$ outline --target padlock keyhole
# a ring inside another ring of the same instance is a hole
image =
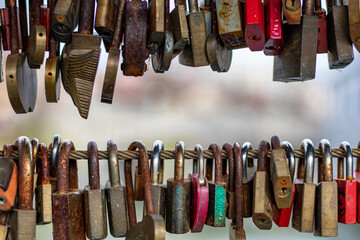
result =
[[[7,202],[6,198],[2,197],[0,197],[0,205],[2,205],[6,203]]]

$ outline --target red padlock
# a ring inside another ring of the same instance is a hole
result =
[[[292,211],[294,198],[295,194],[294,175],[295,169],[295,158],[294,151],[292,146],[289,142],[285,141],[281,142],[281,146],[286,152],[291,179],[293,183],[293,187],[291,207],[282,209],[277,208],[276,204],[273,205],[273,220],[278,227],[288,227],[289,224]]]
[[[317,53],[326,53],[328,52],[327,37],[327,24],[326,13],[324,9],[322,9],[321,2],[321,0],[316,0],[315,3],[315,14],[318,18],[318,40]]]
[[[194,147],[198,154],[198,158],[193,160],[193,173],[189,174],[192,184],[192,193],[191,212],[191,216],[190,221],[191,225],[191,232],[201,232],[205,223],[208,208],[209,192],[208,183],[207,179],[204,175],[204,164],[203,151],[201,145],[198,144]]]
[[[353,175],[353,162],[351,146],[348,142],[345,141],[341,143],[340,148],[344,151],[346,156],[346,179],[344,179],[344,158],[338,158],[337,173],[337,177],[336,181],[338,185],[338,222],[348,224],[355,224],[357,215],[357,186],[358,182],[354,180]]]
[[[263,50],[265,42],[265,33],[264,8],[263,4],[261,0],[245,0],[245,39],[248,46],[251,51],[259,51]]]
[[[3,44],[3,49],[6,50],[10,50],[11,45],[10,44],[10,22],[9,9],[7,8],[2,8],[4,9],[0,9],[1,27],[2,36]]]
[[[45,27],[46,31],[46,51],[49,51],[50,29],[50,8],[47,8],[43,6],[41,8],[41,25],[43,25]]]
[[[357,223],[360,223],[360,160],[358,157],[356,160],[356,165],[354,173],[354,176],[357,181]],[[357,148],[360,148],[360,143],[359,141]]]
[[[265,41],[264,50],[263,50],[265,55],[278,55],[282,51],[283,47],[283,38],[281,10],[282,3],[281,0],[269,0],[265,2],[265,9],[266,27],[266,31],[265,33],[266,37]]]

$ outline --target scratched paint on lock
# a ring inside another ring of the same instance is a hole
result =
[[[225,225],[225,219],[226,195],[226,191],[223,185],[216,185],[215,188],[215,212],[214,225],[216,226],[221,225]]]

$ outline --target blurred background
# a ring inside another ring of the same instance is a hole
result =
[[[233,51],[232,65],[228,73],[214,73],[209,67],[191,68],[180,65],[177,58],[173,60],[170,70],[164,74],[155,74],[148,60],[148,70],[143,77],[136,78],[123,76],[119,71],[112,105],[100,103],[100,99],[108,54],[102,49],[88,120],[81,118],[69,95],[62,89],[60,103],[46,103],[44,85],[44,68],[38,70],[38,84],[37,105],[34,112],[23,115],[17,115],[13,112],[7,95],[6,82],[0,84],[0,130],[0,144],[14,143],[19,136],[37,137],[41,142],[49,144],[54,134],[59,133],[63,139],[71,139],[78,150],[86,150],[87,144],[90,140],[96,141],[99,149],[105,150],[107,141],[111,139],[117,141],[118,149],[125,150],[133,140],[142,140],[150,150],[154,141],[158,139],[163,141],[166,149],[174,149],[176,141],[181,140],[185,142],[186,149],[193,149],[198,142],[205,150],[213,141],[219,144],[250,141],[256,149],[260,141],[264,139],[269,140],[275,133],[282,140],[289,140],[296,149],[304,138],[310,138],[316,147],[323,138],[329,139],[333,148],[337,148],[343,140],[349,141],[354,148],[359,141],[360,125],[358,121],[360,114],[360,84],[359,80],[360,68],[360,55],[354,48],[355,58],[352,64],[341,70],[328,70],[327,54],[317,55],[316,79],[310,81],[286,84],[272,81],[273,57],[266,56],[261,52],[251,52],[247,49]],[[250,219],[245,219],[245,229],[248,239],[290,239],[311,239],[315,237],[311,234],[300,233],[291,228],[278,228],[274,223],[271,231],[262,231],[257,229]],[[201,234],[172,235],[167,233],[167,239],[228,239],[228,223],[226,228],[214,228],[206,226]],[[334,239],[343,239],[358,238],[360,231],[359,225],[347,225],[339,224],[339,237]],[[37,239],[52,239],[52,225],[37,226]],[[87,161],[80,161],[79,166],[80,188],[88,184]],[[101,184],[104,185],[108,179],[107,162],[101,161]],[[173,176],[173,161],[165,161],[165,179]],[[142,203],[138,202],[137,214],[141,220]],[[186,164],[186,175],[191,169],[192,165],[189,160]],[[108,239],[113,239],[109,234]]]

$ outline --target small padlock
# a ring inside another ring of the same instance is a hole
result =
[[[345,141],[341,143],[340,148],[345,152],[346,160],[346,179],[344,179],[344,158],[338,158],[337,171],[338,172],[336,181],[338,185],[338,222],[348,224],[355,224],[357,220],[357,186],[358,182],[353,178],[353,162],[351,146],[348,142]]]
[[[109,180],[106,184],[107,205],[109,222],[110,232],[113,237],[124,237],[128,230],[127,204],[126,195],[126,187],[121,184],[120,178],[118,158],[118,152],[116,144],[113,140],[107,142],[108,159],[109,175],[110,182]]]
[[[86,234],[89,239],[103,239],[107,237],[107,229],[106,206],[105,191],[104,187],[100,185],[99,161],[98,156],[98,151],[97,146],[95,142],[92,141],[88,143],[88,151],[89,157],[88,161],[89,177],[89,185],[85,186],[84,191],[84,205],[86,230]]]
[[[57,162],[57,192],[52,194],[53,218],[53,237],[55,240],[72,239],[85,240],[84,215],[83,204],[83,195],[78,191],[70,191],[70,167],[69,161],[70,151],[75,149],[73,143],[69,140],[65,140],[60,143]]]
[[[338,188],[337,183],[333,181],[333,171],[332,164],[331,147],[329,141],[325,139],[322,139],[319,145],[319,149],[321,153],[322,158],[319,158],[319,165],[318,170],[322,172],[322,178],[319,178],[319,182],[316,187],[315,219],[315,229],[314,234],[315,236],[334,237],[338,235]]]
[[[263,50],[265,55],[278,55],[282,51],[284,46],[283,39],[282,23],[281,10],[281,0],[269,0],[265,2],[265,37],[264,50]]]
[[[18,169],[16,163],[9,157],[5,157],[4,153],[4,157],[0,157],[0,166],[1,164],[0,171],[0,211],[7,211],[11,210],[14,205],[18,187]]]
[[[180,234],[188,232],[190,229],[190,204],[191,188],[191,184],[190,180],[184,178],[184,167],[185,159],[184,155],[185,147],[184,143],[182,141],[178,141],[175,146],[175,161],[174,178],[167,179],[167,196],[166,217],[166,231],[172,233]]]
[[[296,167],[297,177],[294,181],[296,190],[295,194],[293,214],[292,221],[292,227],[301,232],[313,232],[314,218],[315,205],[316,187],[313,182],[314,166],[314,147],[312,141],[308,139],[304,139],[301,143],[300,149],[304,152],[305,157],[299,159]]]
[[[287,22],[287,24],[293,25],[297,25],[300,24],[301,20],[301,4],[300,0],[282,0],[283,14],[283,15]]]
[[[264,6],[262,0],[245,0],[245,30],[244,34],[247,45],[251,51],[259,51],[263,50],[265,41],[265,29],[264,10]]]
[[[152,54],[156,53],[159,49],[160,45],[163,43],[165,34],[165,26],[166,22],[165,17],[165,1],[163,0],[152,0],[154,1],[149,1],[148,10],[149,17],[148,22],[149,22],[147,47],[148,47],[150,54]]]
[[[235,198],[235,173],[234,156],[233,149],[231,145],[232,144],[226,143],[223,145],[223,151],[224,149],[227,153],[227,159],[229,167],[228,179],[227,183],[226,192],[226,199],[227,203],[226,212],[226,216],[228,219],[232,219],[234,220],[236,215],[235,208],[236,203]],[[226,172],[226,167],[224,170],[224,165],[223,168],[223,172],[225,169]]]
[[[33,196],[34,176],[34,172],[32,171],[33,161],[33,157],[32,146],[29,138],[25,137],[19,137],[15,144],[17,147],[19,154],[19,177],[18,204],[17,208],[10,213],[10,232],[12,239],[17,240],[31,240],[35,239],[36,235],[36,212],[33,208]]]
[[[96,15],[95,20],[95,29],[99,35],[101,35],[105,41],[111,42],[113,38],[113,36],[115,29],[115,24],[117,13],[118,8],[119,0],[98,0],[97,3]]]
[[[236,212],[236,219],[235,226],[231,225],[229,231],[229,239],[232,240],[245,240],[246,236],[245,231],[243,225],[243,178],[243,167],[241,147],[239,143],[235,143],[233,147],[234,151],[235,174],[235,196],[236,206],[235,204]]]
[[[192,196],[191,209],[190,207],[191,213],[190,223],[191,227],[191,232],[201,232],[204,226],[207,214],[208,208],[209,194],[209,190],[207,178],[204,175],[204,164],[203,151],[201,145],[197,144],[194,150],[198,153],[198,158],[193,160],[193,172],[188,176],[191,180],[192,184]]]
[[[253,180],[256,169],[254,166],[253,160],[252,158],[248,158],[248,150],[252,150],[252,146],[250,142],[245,142],[242,146],[241,150],[243,166],[243,217],[252,217],[253,203]]]
[[[267,154],[270,149],[270,144],[264,140],[260,142],[258,149],[258,162],[257,171],[255,174],[254,179],[253,214],[252,219],[254,223],[259,229],[266,230],[270,230],[272,227],[272,206],[273,204],[272,199],[273,199],[270,181],[269,166]]]
[[[327,26],[326,11],[322,8],[320,0],[315,0],[315,14],[318,18],[318,38],[317,53],[327,53],[328,49],[327,38]]]
[[[360,3],[359,0],[349,0],[348,12],[349,16],[349,26],[350,38],[358,52],[360,52],[360,12],[359,7]]]
[[[52,222],[52,203],[51,198],[52,190],[52,186],[50,182],[50,164],[48,156],[48,147],[43,143],[39,145],[40,158],[36,159],[36,167],[38,175],[36,191],[35,196],[36,201],[37,221],[38,224],[46,224]]]
[[[215,181],[209,181],[209,199],[208,210],[206,220],[206,224],[210,226],[217,227],[224,227],[226,223],[226,191],[224,183],[222,181],[222,175],[223,171],[222,170],[223,164],[222,162],[221,151],[219,147],[216,143],[212,143],[209,147],[209,150],[212,150],[215,160]],[[209,160],[211,163],[211,169],[207,167],[207,176],[210,169],[210,174],[212,174],[212,159],[207,159],[207,166]]]

